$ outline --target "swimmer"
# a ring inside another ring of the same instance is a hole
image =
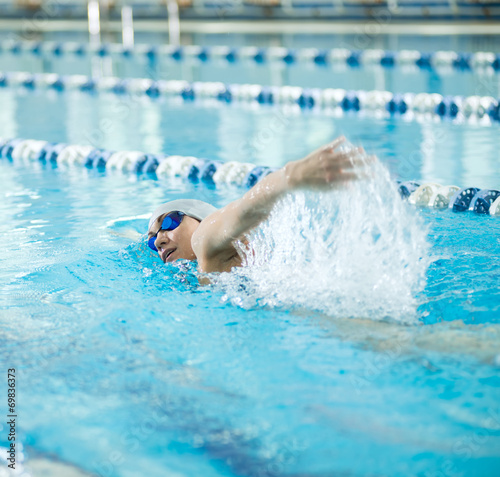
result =
[[[229,272],[232,268],[242,266],[242,259],[235,247],[235,241],[245,241],[245,235],[251,230],[267,219],[275,203],[286,194],[298,189],[323,190],[332,189],[359,178],[363,162],[359,155],[364,153],[362,148],[344,150],[340,147],[345,141],[345,137],[340,137],[299,160],[290,162],[280,169],[266,176],[240,198],[219,209],[202,201],[190,199],[175,200],[161,205],[153,213],[149,222],[148,235],[148,246],[156,252],[164,263],[173,262],[179,259],[197,260],[200,272]]]

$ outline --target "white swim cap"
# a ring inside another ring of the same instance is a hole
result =
[[[218,210],[218,209],[210,204],[203,201],[192,199],[180,199],[168,202],[161,205],[154,211],[149,221],[148,231],[155,222],[157,218],[164,214],[175,211],[179,211],[200,221],[212,213]]]

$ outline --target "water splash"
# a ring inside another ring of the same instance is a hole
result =
[[[398,191],[386,168],[378,161],[370,162],[364,157],[369,177],[347,185],[344,189],[325,192],[298,192],[288,195],[276,205],[267,221],[251,234],[248,247],[238,244],[244,256],[244,267],[227,274],[213,275],[212,279],[224,294],[223,299],[245,308],[265,306],[292,309],[303,308],[320,311],[334,317],[361,317],[379,320],[388,319],[404,322],[415,322],[417,303],[415,296],[425,285],[425,275],[429,263],[426,227],[417,213],[400,199]]]

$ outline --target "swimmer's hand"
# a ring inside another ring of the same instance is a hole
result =
[[[364,176],[363,168],[374,158],[366,158],[365,151],[361,148],[342,149],[341,147],[346,141],[345,137],[341,136],[330,143],[321,147],[302,159],[297,161],[289,162],[284,168],[288,185],[291,190],[304,188],[321,189],[335,188],[345,184],[351,181],[359,179]]]

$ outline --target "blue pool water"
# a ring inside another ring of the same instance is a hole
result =
[[[213,59],[203,62],[195,58],[188,58],[181,61],[159,56],[152,59],[143,54],[132,55],[129,59],[118,54],[102,59],[68,53],[59,56],[48,54],[40,56],[27,52],[16,54],[6,51],[0,54],[0,71],[29,71],[34,73],[53,72],[64,75],[71,74],[100,75],[105,74],[128,78],[140,77],[165,80],[183,78],[189,81],[219,81],[225,83],[250,83],[266,85],[291,85],[312,88],[341,88],[349,90],[387,90],[396,93],[419,93],[423,92],[467,96],[477,95],[499,97],[500,87],[497,73],[484,69],[461,71],[453,68],[423,69],[416,67],[404,67],[384,68],[379,65],[372,65],[362,68],[335,64],[323,66],[298,62],[287,66],[280,62],[267,60],[262,65],[252,60],[240,59],[233,63],[218,59]],[[349,42],[329,43],[328,48],[345,48],[356,51],[358,49]],[[420,45],[413,47],[420,51],[426,52]]]
[[[0,161],[1,192],[0,277],[1,361],[4,369],[14,367],[18,370],[19,436],[28,465],[40,456],[104,477],[159,476],[496,476],[500,465],[500,265],[500,222],[494,217],[415,208],[394,201],[386,179],[348,193],[295,195],[279,207],[268,228],[254,235],[258,259],[273,248],[276,267],[283,256],[284,268],[267,267],[264,260],[207,288],[198,285],[195,267],[186,263],[164,266],[133,233],[145,231],[147,220],[135,217],[149,213],[158,203],[176,197],[196,197],[221,207],[244,192],[236,188],[221,188],[71,167],[57,169],[50,164]],[[92,145],[112,149],[135,149],[279,166],[342,133],[379,156],[394,178],[499,188],[498,128],[443,122],[435,124],[289,111],[286,115],[274,109],[82,93],[1,89],[1,135]],[[301,233],[315,230],[316,249],[301,252]],[[2,431],[0,447],[9,444]]]
[[[62,53],[58,55],[47,53],[34,55],[28,45],[22,53],[12,53],[8,47],[0,51],[0,71],[54,72],[59,74],[114,75],[127,78],[142,77],[156,79],[184,79],[190,81],[218,81],[226,83],[253,83],[265,85],[292,85],[310,88],[343,88],[349,90],[387,90],[395,93],[422,92],[468,96],[474,95],[499,97],[500,93],[498,73],[486,68],[463,69],[450,67],[424,68],[400,66],[385,68],[373,65],[362,68],[335,64],[320,66],[297,61],[290,65],[268,59],[261,64],[251,60],[239,59],[232,63],[217,58],[201,61],[196,58],[185,58],[179,61],[159,55],[150,58],[142,52],[126,57],[116,54],[99,59],[91,56],[65,52],[64,45],[68,40],[85,46],[88,36],[79,32],[69,33],[48,32],[42,35],[27,35],[20,32],[0,32],[0,41],[30,42],[51,41],[53,45],[62,45]],[[352,34],[340,35],[293,35],[195,34],[182,36],[182,45],[201,45],[205,47],[224,46],[239,48],[250,45],[260,48],[282,46],[296,52],[304,48],[331,49],[346,49],[352,52],[368,49],[381,49],[390,53],[405,50],[416,50],[425,54],[443,51],[455,51],[461,53],[490,52],[497,54],[500,50],[500,37],[496,35],[437,35],[416,36],[412,35],[393,35],[375,34],[368,23],[365,29],[359,27]],[[144,48],[147,44],[154,48],[169,43],[165,34],[139,32],[136,36],[136,46]],[[105,31],[102,40],[105,44],[121,42],[121,36]],[[384,24],[377,27],[382,34]]]
[[[500,179],[498,136],[500,129],[497,123],[487,127],[471,124],[455,124],[449,121],[431,122],[402,121],[396,118],[377,119],[349,113],[337,118],[326,112],[302,111],[298,108],[285,110],[268,106],[195,102],[164,98],[155,99],[109,94],[94,95],[78,91],[71,91],[62,94],[54,91],[0,88],[1,112],[3,137],[18,137],[76,144],[86,144],[113,150],[133,150],[201,157],[226,161],[236,160],[277,167],[288,161],[302,157],[313,149],[344,133],[354,144],[362,144],[366,150],[378,156],[389,168],[396,179],[424,181],[494,189],[499,187]]]
[[[31,170],[3,162],[0,166],[5,189],[2,205],[2,363],[18,368],[20,434],[27,456],[50,455],[101,476],[153,475],[340,475],[440,475],[496,475],[499,461],[498,292],[498,222],[470,215],[457,216],[445,212],[422,213],[430,227],[433,259],[422,295],[418,297],[417,320],[410,325],[372,321],[369,315],[357,317],[331,316],[302,307],[242,305],[226,299],[224,290],[199,287],[189,266],[163,266],[143,245],[114,234],[129,228],[144,229],[146,220],[129,220],[125,225],[106,225],[112,219],[148,212],[159,200],[179,195],[207,199],[220,206],[237,195],[236,191],[209,191],[205,187],[179,184],[169,188],[161,182],[95,174],[84,169],[65,171],[48,167]],[[444,320],[450,323],[419,325]]]

